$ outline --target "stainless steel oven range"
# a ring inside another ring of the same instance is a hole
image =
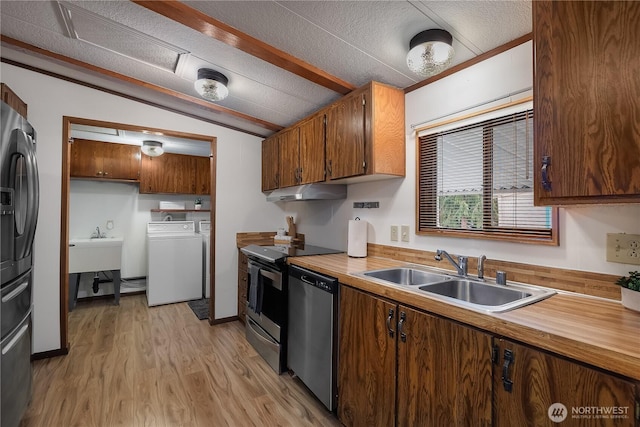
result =
[[[249,245],[240,249],[248,258],[246,337],[249,342],[278,374],[284,372],[287,368],[288,286],[288,271],[286,261],[287,257],[292,256],[318,255],[343,252],[338,250],[309,245],[293,247]]]

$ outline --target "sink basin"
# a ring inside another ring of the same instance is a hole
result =
[[[515,283],[510,283],[506,285],[498,285],[493,282],[480,280],[475,280],[465,277],[450,275],[437,271],[432,271],[427,267],[411,265],[354,273],[354,275],[363,278],[403,286],[411,292],[417,292],[453,304],[467,308],[489,312],[502,312],[507,311],[540,301],[555,294],[555,291],[540,287]]]
[[[368,278],[374,278],[393,283],[405,286],[411,286],[424,285],[430,283],[441,282],[449,279],[452,277],[446,275],[428,272],[420,269],[405,267],[401,267],[397,268],[391,268],[364,272],[362,275]]]
[[[79,238],[70,240],[69,245],[69,273],[95,272],[99,271],[116,270],[120,270],[121,266],[123,237],[112,237],[110,238]]]
[[[467,307],[493,312],[501,312],[506,311],[536,302],[549,297],[556,292],[545,289],[516,284],[510,284],[506,286],[464,279],[454,279],[446,281],[423,286],[417,288],[420,290]]]

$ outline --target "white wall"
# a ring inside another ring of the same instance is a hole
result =
[[[348,203],[356,201],[380,201],[380,209],[361,210],[351,209],[352,215],[357,215],[369,221],[369,242],[381,244],[433,251],[439,247],[450,252],[473,256],[485,254],[490,258],[548,266],[621,275],[626,275],[631,270],[637,270],[638,266],[605,262],[606,233],[621,232],[640,234],[640,204],[614,205],[600,205],[560,208],[560,247],[554,247],[470,239],[417,236],[415,232],[415,134],[410,125],[431,121],[441,121],[443,116],[532,87],[532,44],[529,42],[406,95],[406,178],[350,185]],[[411,225],[410,243],[391,242],[389,236],[390,225]],[[508,98],[475,108],[479,110],[505,103]]]
[[[9,85],[28,105],[30,121],[38,132],[38,155],[41,195],[38,227],[35,238],[34,307],[34,353],[60,349],[59,283],[62,137],[63,115],[172,130],[217,137],[216,251],[216,318],[236,315],[237,276],[237,255],[235,239],[235,232],[275,229],[284,219],[282,208],[266,201],[260,190],[260,138],[227,129],[81,86],[2,63],[0,70],[3,82]],[[137,209],[143,211],[151,207],[151,199],[144,202],[140,199]],[[114,197],[122,197],[130,202],[125,193]],[[138,224],[137,219],[130,224]]]

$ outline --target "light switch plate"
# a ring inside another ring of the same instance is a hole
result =
[[[397,229],[400,228],[396,225],[392,225],[390,231],[390,240],[393,241],[397,241],[399,240],[398,237],[399,230]]]
[[[409,225],[402,225],[401,228],[401,241],[405,242],[409,242],[410,238],[409,233],[410,235],[410,229]]]
[[[607,246],[606,257],[607,261],[620,263],[640,265],[640,235],[621,233],[607,233]]]

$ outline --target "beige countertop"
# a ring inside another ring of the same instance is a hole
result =
[[[570,293],[560,293],[540,302],[504,313],[489,313],[472,310],[447,303],[422,293],[413,292],[391,284],[387,285],[352,275],[359,272],[408,264],[404,262],[379,257],[351,258],[344,254],[287,258],[287,262],[338,278],[341,283],[394,300],[400,303],[430,312],[506,338],[514,340],[556,353],[636,380],[640,380],[640,313],[624,308],[620,302]]]

